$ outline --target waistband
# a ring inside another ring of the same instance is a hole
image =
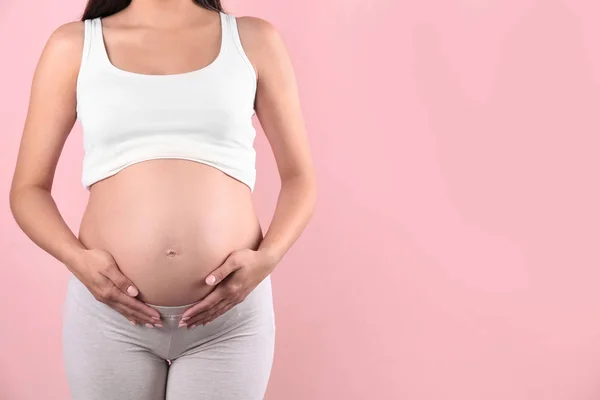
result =
[[[176,306],[163,306],[155,305],[150,303],[144,302],[147,305],[158,310],[159,314],[164,317],[173,317],[180,316],[190,307],[200,302],[200,300],[189,304]]]
[[[93,306],[103,307],[103,303],[98,302],[89,291],[85,285],[73,274],[70,274],[68,281],[68,292],[84,304],[90,304]],[[190,307],[200,302],[201,300],[184,305],[174,306],[160,306],[145,302],[145,304],[156,309],[161,316],[170,317],[176,317],[181,315]]]

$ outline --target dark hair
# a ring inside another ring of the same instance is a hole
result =
[[[106,17],[116,13],[126,8],[131,2],[131,0],[88,0],[88,2],[81,18],[81,21],[98,17]],[[209,10],[224,12],[224,10],[221,4],[221,0],[191,0],[199,6]]]

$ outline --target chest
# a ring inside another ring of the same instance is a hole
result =
[[[222,68],[215,73],[210,70],[167,76],[97,74],[79,82],[77,92],[77,116],[82,126],[87,142],[117,142],[136,135],[167,134],[172,133],[191,134],[231,135],[235,127],[249,122],[254,112],[254,93],[252,83],[246,75],[242,74],[236,69],[227,70]]]

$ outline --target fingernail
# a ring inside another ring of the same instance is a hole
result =
[[[129,295],[134,297],[138,295],[139,293],[137,289],[133,286],[129,286],[127,290],[127,292]]]
[[[161,324],[154,324],[154,326],[162,328],[164,326]]]
[[[190,317],[183,317],[182,316],[181,321],[186,321],[190,319]]]
[[[136,326],[136,322],[129,320],[130,323],[134,326]]]
[[[180,322],[178,326],[178,327],[182,327],[187,326],[187,324],[183,322]]]
[[[194,328],[198,325],[195,324],[193,324],[189,327],[191,328],[189,329]]]
[[[216,280],[216,278],[212,275],[211,275],[207,277],[206,282],[209,285],[213,285]]]
[[[154,325],[150,324],[151,323],[146,323],[145,326],[149,328],[154,328]]]
[[[157,320],[161,320],[161,318],[160,317],[152,316],[153,319]]]

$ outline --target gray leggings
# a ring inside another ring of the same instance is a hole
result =
[[[209,323],[190,329],[177,327],[181,315],[190,305],[171,307],[154,306],[161,314],[163,327],[149,328],[139,324],[135,327],[123,316],[105,304],[97,301],[89,291],[75,276],[70,275],[66,299],[63,309],[63,354],[72,400],[262,400],[266,391],[274,355],[275,325],[270,276],[261,282],[243,301]]]

